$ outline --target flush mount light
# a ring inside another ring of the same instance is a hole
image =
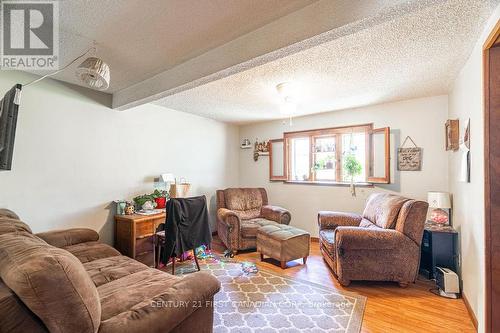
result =
[[[280,109],[280,113],[289,117],[290,117],[290,127],[292,124],[292,116],[296,113],[297,109],[297,90],[295,85],[291,82],[284,82],[277,85],[276,89],[281,98]]]
[[[281,83],[276,86],[276,90],[283,100],[293,100],[296,96],[297,93],[295,84],[291,82],[285,82]]]
[[[104,61],[99,58],[95,57],[88,57],[83,63],[79,65],[76,71],[76,74],[80,81],[81,81],[89,87],[100,90],[105,90],[109,87],[110,79],[110,68]]]

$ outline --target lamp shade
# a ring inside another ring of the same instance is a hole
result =
[[[108,65],[102,60],[98,58],[94,57],[88,57],[83,63],[79,65],[76,71],[77,77],[84,83],[91,88],[101,90],[105,90],[109,87],[110,79],[110,70]]]
[[[440,192],[430,191],[432,192],[428,192],[428,199],[429,207],[436,208],[451,208],[451,204],[450,195],[448,192]]]
[[[169,173],[164,173],[166,174],[161,174],[160,177],[161,180],[166,183],[175,183],[175,178],[173,174]]]

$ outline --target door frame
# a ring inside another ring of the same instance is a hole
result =
[[[490,50],[494,45],[500,34],[500,19],[490,33],[483,46],[483,80],[484,108],[484,137],[485,177],[485,226],[485,302],[485,332],[492,333],[492,320],[493,316],[492,309],[492,276],[491,247],[492,243],[491,236],[491,206],[490,197],[491,193],[490,182],[490,121],[490,112],[489,75],[489,60]]]

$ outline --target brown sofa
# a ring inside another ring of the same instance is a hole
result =
[[[218,235],[228,249],[234,253],[238,250],[251,249],[256,249],[257,229],[262,226],[276,223],[289,225],[291,218],[290,212],[280,207],[268,205],[268,198],[265,188],[229,188],[224,190],[217,190],[217,229]]]
[[[0,332],[14,332],[99,333],[148,332],[212,332],[213,320],[213,309],[211,301],[221,286],[216,278],[206,273],[198,272],[181,278],[153,269],[121,254],[113,248],[98,241],[99,237],[95,231],[87,229],[73,229],[36,234],[11,211],[0,209]]]
[[[318,214],[320,249],[325,259],[342,285],[347,286],[354,280],[396,281],[403,287],[416,280],[420,257],[420,248],[428,206],[427,202],[414,200],[390,194],[376,193],[369,196],[363,215],[346,213],[323,211]]]

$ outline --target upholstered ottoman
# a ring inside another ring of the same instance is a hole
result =
[[[282,270],[286,267],[286,263],[289,261],[301,258],[303,259],[303,263],[305,264],[310,250],[310,236],[308,232],[291,226],[279,224],[273,224],[269,225],[263,226],[257,230],[257,251],[260,253],[262,261],[265,255],[280,261]]]

